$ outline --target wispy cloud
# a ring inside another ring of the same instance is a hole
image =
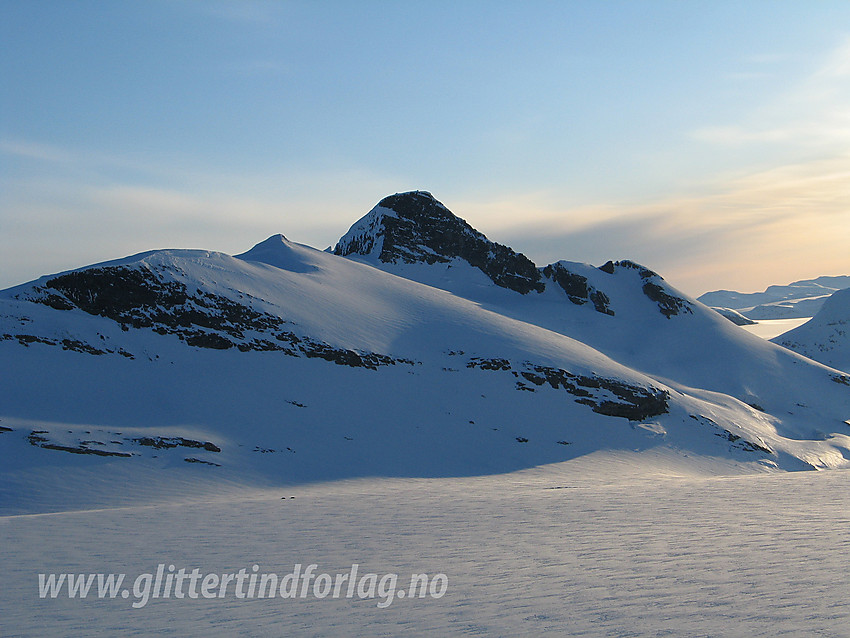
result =
[[[33,159],[46,162],[59,163],[67,163],[74,160],[74,155],[64,149],[47,144],[16,140],[0,140],[0,153],[29,159]]]
[[[713,125],[695,128],[689,136],[694,140],[714,146],[738,147],[757,144],[775,144],[794,145],[808,153],[817,146],[831,151],[850,142],[850,114],[845,107],[850,100],[850,35],[833,49],[808,75],[793,82],[776,98],[762,104],[756,110],[741,113],[738,121],[722,125]]]
[[[736,72],[732,72],[725,74],[725,77],[732,80],[748,82],[754,80],[760,80],[772,77],[774,74],[762,71],[738,71]]]
[[[135,173],[139,175],[162,177],[173,175],[173,170],[162,161],[126,154],[112,153],[89,149],[71,148],[31,140],[12,138],[0,139],[0,155],[6,155],[11,158],[31,160],[53,165],[51,172],[43,173],[57,177],[63,174],[54,172],[64,170],[68,174],[78,175],[84,172],[91,174],[98,173],[107,174],[118,169]]]
[[[850,273],[850,262],[846,248],[850,243],[850,155],[783,166],[706,186],[703,194],[665,198],[640,205],[583,206],[573,209],[550,206],[527,212],[532,222],[505,224],[498,233],[538,261],[565,259],[599,264],[608,259],[633,258],[663,273],[672,283],[695,295],[713,288],[763,289],[768,284],[786,282],[809,276]]]
[[[692,139],[714,145],[731,147],[745,145],[751,143],[775,143],[786,142],[798,138],[803,134],[802,130],[791,127],[787,128],[777,128],[755,129],[737,125],[727,125],[698,128],[691,132]]]
[[[334,242],[383,195],[398,190],[398,184],[411,181],[399,175],[381,175],[362,169],[341,167],[275,166],[259,171],[238,173],[191,162],[189,170],[179,162],[76,150],[17,140],[0,141],[0,151],[9,161],[32,160],[47,164],[34,171],[17,170],[4,177],[0,210],[0,289],[44,274],[156,248],[173,247],[197,247],[231,253],[241,252],[274,233],[283,233],[295,241],[323,248]]]
[[[752,64],[761,65],[774,65],[785,61],[789,58],[788,54],[780,53],[761,53],[759,54],[754,54],[747,57],[745,61]]]
[[[830,79],[850,77],[850,37],[847,37],[830,55],[814,75],[815,79]]]

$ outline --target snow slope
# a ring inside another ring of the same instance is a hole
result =
[[[488,277],[486,270],[500,270],[473,265],[475,255],[456,239],[441,237],[423,246],[421,241],[431,239],[417,227],[432,215],[446,216],[447,209],[426,192],[410,193],[421,209],[436,211],[429,215],[413,214],[404,206],[387,209],[398,201],[399,195],[383,200],[341,240],[335,252],[385,270],[473,300],[492,311],[572,337],[632,369],[640,371],[686,392],[698,388],[731,396],[741,402],[782,418],[785,433],[795,438],[821,437],[816,431],[830,423],[843,425],[845,407],[833,408],[846,402],[846,391],[832,380],[841,377],[741,330],[716,313],[670,286],[656,273],[630,261],[609,262],[601,267],[563,261],[539,269],[543,291],[511,289]],[[812,409],[812,384],[822,386],[824,412],[810,421],[811,413],[798,422],[798,417]],[[398,232],[396,222],[390,235],[381,219],[406,217],[412,228],[404,235]],[[358,250],[357,245],[384,246],[388,236],[392,239],[391,251]],[[453,251],[443,251],[443,261],[433,259],[434,249],[448,245]],[[356,230],[360,245],[347,243]],[[464,229],[458,222],[456,234],[464,237]],[[501,257],[501,263],[512,263],[510,257]]]
[[[816,315],[808,322],[775,338],[774,342],[827,365],[846,371],[850,370],[850,336],[847,331],[850,324],[850,290],[840,290],[831,296]]]
[[[746,317],[736,310],[730,308],[714,307],[713,309],[717,312],[731,321],[736,325],[743,326],[756,324],[756,322]]]
[[[357,224],[347,257],[318,251],[276,235],[237,257],[197,250],[160,250],[43,278],[0,293],[0,354],[9,373],[0,407],[0,512],[11,514],[171,501],[251,488],[371,476],[444,477],[502,473],[586,457],[601,450],[663,450],[751,470],[845,467],[850,443],[850,377],[745,333],[721,316],[679,293],[653,272],[627,260],[596,267],[564,261],[539,269],[524,257],[486,239],[426,193],[393,195],[398,211],[380,206]],[[386,234],[386,219],[396,219],[396,235]]]

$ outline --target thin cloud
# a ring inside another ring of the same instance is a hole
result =
[[[695,294],[719,287],[762,289],[769,284],[824,274],[841,274],[850,270],[846,248],[850,243],[850,155],[779,167],[707,187],[703,195],[664,199],[637,206],[584,207],[576,211],[564,210],[555,218],[547,211],[534,223],[502,229],[501,235],[512,237],[515,245],[539,261],[566,259],[599,263],[607,259],[634,258],[655,269],[688,292]]]
[[[732,72],[725,74],[726,79],[748,82],[754,80],[760,80],[773,77],[775,76],[775,74],[761,71],[740,71],[736,72]]]
[[[772,65],[783,62],[789,59],[789,54],[771,53],[762,53],[760,54],[755,54],[748,57],[746,61],[753,64],[762,65]]]
[[[156,248],[171,247],[196,247],[230,253],[241,252],[273,234],[282,233],[295,241],[321,248],[333,243],[383,195],[396,191],[399,184],[412,182],[408,177],[377,174],[363,169],[277,166],[258,172],[240,174],[212,168],[191,170],[172,163],[116,156],[7,140],[0,145],[0,153],[51,163],[36,176],[13,174],[4,180],[0,213],[0,252],[4,257],[0,288],[20,283],[41,275]]]
[[[778,97],[749,112],[742,113],[739,121],[693,128],[688,136],[691,140],[717,147],[739,148],[750,145],[783,145],[787,148],[798,148],[807,153],[819,148],[833,152],[841,145],[850,142],[850,118],[845,107],[850,97],[850,38],[844,38],[820,64],[806,76],[795,81]]]
[[[850,76],[850,37],[847,37],[830,55],[820,69],[815,73],[814,77],[820,79],[827,79],[844,78]]]
[[[0,140],[0,153],[29,159],[33,159],[46,162],[59,163],[68,163],[74,161],[74,155],[64,149],[51,145],[27,141],[11,140]]]
[[[770,129],[756,130],[734,125],[715,126],[696,129],[690,133],[690,137],[694,140],[720,146],[740,146],[755,142],[762,143],[773,143],[786,142],[799,136],[800,132],[793,129]]]

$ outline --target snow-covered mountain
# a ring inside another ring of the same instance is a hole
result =
[[[819,311],[828,297],[837,290],[850,288],[850,276],[824,276],[814,279],[797,281],[787,285],[771,285],[764,292],[744,293],[726,290],[707,292],[696,299],[710,307],[735,309],[750,320],[767,320],[812,317]]]
[[[802,469],[845,466],[850,443],[850,376],[745,333],[723,317],[672,288],[657,273],[625,259],[594,266],[565,261],[541,267],[507,247],[490,241],[427,193],[419,191],[386,197],[342,237],[332,254],[294,243],[277,234],[238,256],[195,250],[158,250],[54,275],[0,292],[0,354],[9,373],[0,407],[0,509],[34,511],[148,499],[241,485],[266,485],[365,476],[452,476],[496,473],[573,459],[600,450],[645,450],[661,447],[674,453],[762,468]]]
[[[850,288],[836,292],[828,298],[820,310],[811,320],[800,326],[772,340],[778,344],[832,367],[850,372],[850,319]]]

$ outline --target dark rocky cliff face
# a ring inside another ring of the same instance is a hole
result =
[[[422,190],[392,195],[381,200],[370,216],[382,209],[392,212],[378,216],[360,226],[356,225],[336,246],[334,253],[343,256],[354,254],[367,255],[380,251],[376,256],[382,263],[444,263],[459,258],[480,269],[496,284],[523,294],[533,291],[542,292],[544,288],[540,272],[530,259],[506,246],[491,241],[449,210],[429,193]]]
[[[630,260],[623,260],[614,263],[610,261],[598,268],[604,272],[614,274],[618,268],[623,269],[629,269],[637,271],[642,281],[642,291],[649,299],[657,304],[660,313],[668,319],[675,315],[693,314],[692,304],[687,300],[669,293],[663,284],[663,278],[655,272]]]
[[[542,271],[545,277],[552,279],[566,294],[569,300],[576,305],[583,305],[590,301],[597,312],[613,316],[615,312],[609,308],[610,300],[607,295],[588,284],[587,277],[571,272],[560,263],[555,263],[545,267]]]

